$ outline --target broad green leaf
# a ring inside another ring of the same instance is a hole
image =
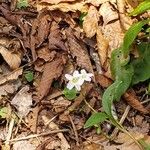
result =
[[[86,122],[84,126],[84,128],[88,128],[97,124],[104,122],[108,117],[106,114],[107,113],[101,112],[99,113],[95,113],[91,115],[91,116]]]
[[[130,50],[130,48],[135,39],[140,31],[142,30],[142,27],[150,21],[150,19],[146,19],[148,20],[144,20],[136,23],[131,26],[126,33],[124,37],[123,44],[121,48],[122,48],[122,51],[125,58],[127,58],[129,54]]]
[[[70,90],[66,88],[63,90],[63,93],[68,100],[72,100],[76,98],[77,92],[78,91],[74,88]]]
[[[129,15],[131,16],[135,16],[145,12],[146,11],[150,9],[150,0],[145,0],[145,1],[139,4]]]
[[[140,55],[140,57],[139,58],[134,60],[132,63],[134,68],[134,74],[132,82],[134,84],[138,84],[136,83],[142,82],[146,80],[150,79],[150,43],[141,43],[138,47]]]
[[[17,3],[17,8],[22,9],[20,8],[25,8],[29,6],[28,1],[29,0],[18,0]]]
[[[34,78],[34,75],[32,71],[29,71],[25,72],[25,77],[28,82],[32,82]]]

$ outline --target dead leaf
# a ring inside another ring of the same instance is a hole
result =
[[[93,73],[93,70],[91,62],[87,51],[86,47],[82,41],[76,38],[73,34],[72,30],[71,29],[67,29],[69,30],[66,30],[66,33],[68,45],[72,56],[74,59],[76,56],[76,61],[79,66],[86,69],[88,72]]]
[[[57,4],[63,2],[73,2],[77,0],[42,0],[39,2],[42,2],[50,4]]]
[[[68,142],[63,134],[64,133],[57,133],[57,135],[59,138],[61,143],[60,148],[61,146],[61,150],[69,150],[70,148],[70,146]],[[49,129],[51,130],[55,130],[59,129],[58,125],[56,124],[52,121],[48,124]],[[49,120],[46,116],[42,116],[42,118],[44,122],[45,126],[47,124]]]
[[[63,51],[67,50],[65,44],[63,40],[62,35],[59,28],[58,24],[54,21],[53,21],[51,26],[50,33],[48,39],[49,37],[49,49],[52,50],[56,49],[61,50],[65,50]]]
[[[102,4],[99,10],[100,15],[104,18],[103,19],[104,25],[103,23],[104,26],[110,22],[115,20],[120,18],[119,17],[119,16],[116,10],[115,11],[111,3],[107,2],[106,2]]]
[[[131,106],[135,109],[145,114],[148,114],[150,112],[148,110],[144,108],[144,107],[140,102],[138,98],[133,90],[128,90],[123,96],[124,98],[130,106]]]
[[[11,103],[18,111],[18,115],[21,117],[24,117],[30,112],[32,103],[32,95],[27,91],[29,91],[29,87],[27,86],[26,86],[22,88],[15,96],[12,100]]]
[[[43,59],[46,63],[48,61],[52,61],[54,58],[56,54],[56,52],[54,51],[50,51],[47,46],[45,47],[40,48],[37,50],[37,54],[38,58]]]
[[[5,83],[5,82],[14,80],[18,79],[19,75],[22,75],[23,69],[21,68],[19,69],[18,69],[12,72],[7,73],[9,74],[4,75],[1,77],[0,78],[0,85]]]
[[[109,43],[107,39],[105,39],[99,26],[97,29],[96,40],[97,40],[98,54],[100,58],[100,61],[103,68],[105,63],[106,62],[108,53]]]
[[[126,4],[125,0],[117,0],[117,4],[120,18],[120,22],[124,30],[128,30],[130,26],[131,26],[133,22],[131,18],[127,15],[126,16],[126,11],[125,6],[126,8]]]
[[[105,88],[109,87],[112,83],[112,80],[101,74],[96,74],[95,77],[98,84],[101,84],[99,85]]]
[[[85,32],[87,37],[91,38],[92,37],[96,34],[97,29],[98,25],[99,15],[97,10],[96,7],[95,7],[91,5],[88,11],[88,13],[84,18],[83,25],[83,29]]]
[[[36,147],[28,141],[26,140],[22,141],[18,141],[13,144],[13,150],[36,150]]]
[[[41,99],[48,94],[49,91],[51,87],[51,85],[54,79],[56,79],[61,75],[63,70],[63,66],[65,63],[62,57],[58,57],[52,61],[45,64],[44,70],[41,81],[40,82],[38,93],[38,97]]]
[[[54,5],[50,5],[42,3],[38,3],[37,6],[36,5],[38,11],[43,10],[41,9],[46,8],[50,10],[60,10],[64,12],[70,12],[68,11],[76,12],[78,10],[82,12],[87,12],[88,8],[86,4],[85,6],[85,2],[81,1],[82,2],[70,3],[61,3]]]

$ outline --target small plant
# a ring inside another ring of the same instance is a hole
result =
[[[73,75],[67,74],[65,74],[66,79],[69,81],[67,84],[66,88],[64,89],[63,93],[67,99],[71,100],[75,98],[77,93],[77,92],[81,90],[81,87],[85,81],[89,81],[90,83],[91,79],[91,77],[94,75],[91,73],[87,73],[86,70],[82,69],[80,72],[76,70],[73,72]]]
[[[28,82],[32,82],[34,78],[34,75],[32,71],[26,71],[24,77],[25,75],[25,77]]]
[[[29,0],[18,0],[17,3],[17,8],[20,9],[25,8],[29,6],[28,1]]]

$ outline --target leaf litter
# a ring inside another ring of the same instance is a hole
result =
[[[8,129],[11,133],[10,141],[19,136],[21,132],[28,136],[32,132],[36,133],[39,137],[19,141],[12,143],[7,141],[9,145],[2,141],[2,147],[9,149],[60,149],[64,150],[75,149],[117,149],[138,149],[137,145],[128,137],[124,133],[120,132],[116,137],[113,144],[105,137],[101,134],[107,130],[108,136],[112,135],[113,127],[108,128],[107,123],[103,122],[100,130],[99,122],[95,121],[97,123],[91,130],[83,128],[90,115],[96,112],[100,113],[103,111],[102,104],[102,96],[107,87],[112,84],[114,79],[111,70],[111,56],[114,49],[120,48],[123,42],[125,33],[133,23],[138,21],[141,17],[131,17],[128,15],[129,9],[133,10],[139,3],[138,1],[110,0],[103,0],[99,1],[95,0],[52,0],[28,1],[28,5],[22,5],[18,10],[16,0],[10,1],[0,2],[0,95],[1,110],[8,108],[20,118],[20,123],[17,119],[14,126],[7,125],[12,121],[11,118],[0,118],[2,127]],[[138,140],[143,140],[148,144],[150,143],[149,138],[149,108],[148,104],[149,96],[147,93],[147,87],[149,80],[146,82],[135,85],[123,95],[118,105],[114,104],[119,120],[124,114],[124,108],[119,106],[125,106],[129,105],[133,108],[129,110],[123,125],[127,128],[128,132],[134,136]],[[68,100],[63,93],[67,83],[65,78],[65,74],[71,74],[76,70],[80,70],[85,69],[88,73],[92,73],[94,76],[91,83],[85,83],[82,87],[80,93],[76,94],[72,101]],[[138,57],[137,62],[133,62],[137,74],[133,77],[140,82],[148,78],[149,76],[141,73],[138,69],[139,64],[145,65],[148,59],[147,50],[139,49],[139,55],[132,54],[136,59],[141,53],[144,58]],[[47,135],[42,137],[44,131],[56,131],[61,129],[68,130],[64,132],[57,132],[51,137]],[[145,89],[139,93],[136,92],[141,89]],[[144,125],[145,130],[141,129]],[[11,144],[14,147],[10,148]]]

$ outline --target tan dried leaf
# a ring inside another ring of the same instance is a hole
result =
[[[54,79],[57,79],[62,73],[64,63],[65,63],[62,57],[64,56],[61,57],[58,57],[54,60],[45,64],[44,71],[39,85],[38,92],[38,97],[41,99],[48,94],[49,91],[51,87],[51,85]]]
[[[30,112],[32,103],[32,94],[29,93],[28,90],[29,92],[29,88],[30,87],[26,86],[22,88],[15,96],[12,100],[11,103],[18,111],[18,114],[20,117],[24,117]]]
[[[106,63],[108,51],[109,46],[109,42],[108,41],[103,35],[100,27],[98,27],[97,30],[96,38],[97,42],[98,54],[100,58],[101,65],[104,66],[105,61]]]
[[[124,98],[130,106],[131,106],[135,109],[145,114],[149,113],[149,111],[145,108],[144,107],[140,102],[138,98],[133,90],[128,90],[123,96]]]
[[[103,23],[104,26],[110,22],[119,18],[117,11],[113,10],[114,9],[112,5],[108,2],[104,3],[103,3],[100,8],[99,11],[100,14],[103,18],[104,25]]]
[[[21,56],[18,54],[13,53],[6,49],[5,47],[1,46],[0,47],[0,53],[3,57],[4,59],[10,67],[12,69],[16,69],[20,66],[21,62]]]
[[[98,25],[99,15],[97,10],[96,7],[95,7],[91,5],[88,11],[88,13],[84,18],[83,25],[83,29],[85,32],[87,37],[91,38],[92,37],[96,34],[96,32]]]
[[[50,4],[57,4],[63,2],[73,2],[77,0],[42,0],[39,2],[42,2]]]
[[[70,12],[68,11],[76,12],[78,10],[82,12],[87,12],[88,8],[88,6],[84,4],[86,3],[82,1],[81,2],[71,3],[61,3],[54,5],[50,5],[42,3],[38,3],[37,6],[36,5],[38,11],[43,10],[41,9],[48,8],[50,10],[58,10],[58,9],[64,12]]]
[[[93,70],[91,62],[86,48],[83,42],[75,37],[73,34],[73,33],[72,29],[68,29],[67,31],[66,29],[66,33],[68,45],[72,56],[74,59],[76,56],[76,61],[79,66],[86,69],[88,72],[93,73]]]
[[[5,83],[5,82],[14,80],[18,79],[19,75],[22,75],[23,69],[21,68],[19,69],[18,69],[5,75],[1,77],[0,78],[0,85]]]

